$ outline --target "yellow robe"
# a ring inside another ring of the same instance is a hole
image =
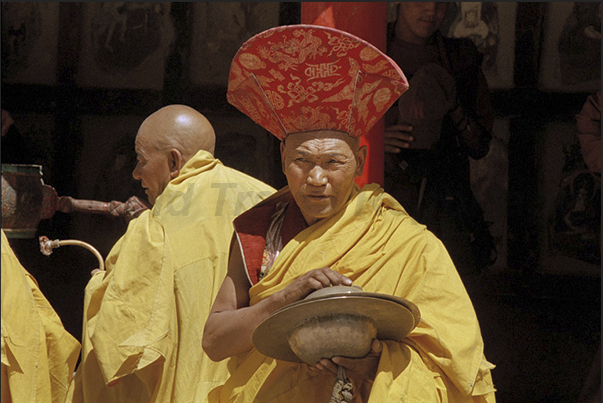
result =
[[[316,268],[329,267],[347,276],[366,291],[390,294],[405,298],[415,303],[421,311],[421,322],[403,342],[385,341],[375,381],[354,386],[356,402],[495,402],[494,390],[490,370],[494,367],[483,356],[483,343],[477,318],[466,290],[443,244],[422,225],[413,220],[395,200],[375,184],[354,190],[354,196],[342,211],[303,230],[281,250],[268,275],[250,289],[250,304],[253,305],[286,286],[303,273]],[[310,371],[306,364],[290,363],[269,358],[253,350],[232,358],[231,363],[237,367],[224,385],[212,390],[208,402],[247,402],[328,403],[336,377]]]
[[[201,343],[204,325],[214,299],[226,274],[228,252],[233,230],[232,221],[235,216],[274,192],[273,188],[243,173],[225,166],[208,152],[199,151],[182,169],[178,177],[170,182],[153,207],[131,222],[125,234],[113,247],[106,259],[106,272],[98,273],[91,278],[85,292],[82,361],[77,370],[70,402],[202,402],[210,390],[228,377],[227,362],[213,363],[202,350]]]
[[[80,350],[80,343],[64,328],[60,319],[39,288],[37,282],[20,263],[9,244],[3,230],[1,236],[1,403],[22,402],[63,403],[69,387]]]

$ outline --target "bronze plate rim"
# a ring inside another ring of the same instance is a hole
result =
[[[272,314],[257,326],[252,335],[252,343],[255,349],[268,357],[291,362],[303,362],[290,348],[287,338],[287,333],[305,321],[318,315],[359,314],[371,317],[377,324],[377,339],[400,341],[410,333],[420,321],[420,313],[417,306],[406,299],[386,294],[358,291],[360,292],[346,292],[318,298],[310,298],[299,301],[282,308]]]

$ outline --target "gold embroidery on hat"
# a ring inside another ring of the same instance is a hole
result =
[[[392,96],[392,91],[388,88],[384,87],[376,91],[373,97],[373,103],[375,106],[377,111],[380,112],[384,107],[390,100]]]
[[[239,59],[242,66],[250,70],[255,70],[266,67],[266,64],[257,56],[253,54],[248,53],[244,53],[239,56]]]

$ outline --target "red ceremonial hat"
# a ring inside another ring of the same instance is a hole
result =
[[[331,130],[345,132],[354,137],[362,136],[373,126],[408,87],[408,81],[396,63],[373,45],[351,34],[332,28],[310,25],[291,25],[272,28],[254,36],[240,47],[231,64],[227,95],[227,101],[281,140],[291,133],[321,130]]]

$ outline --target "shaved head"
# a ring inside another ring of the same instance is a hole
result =
[[[152,114],[144,120],[138,131],[135,142],[137,157],[137,164],[133,172],[134,179],[140,180],[151,204],[155,204],[155,199],[163,192],[169,182],[179,175],[181,169],[196,153],[202,150],[209,152],[213,155],[215,147],[215,135],[212,125],[203,115],[194,109],[185,105],[170,105],[162,108]]]
[[[181,152],[186,161],[200,150],[204,150],[213,154],[215,147],[215,134],[212,126],[208,120],[200,113],[189,106],[176,104],[165,106],[147,117],[140,127],[138,132],[138,136],[146,136],[158,151],[165,151],[174,148]]]

